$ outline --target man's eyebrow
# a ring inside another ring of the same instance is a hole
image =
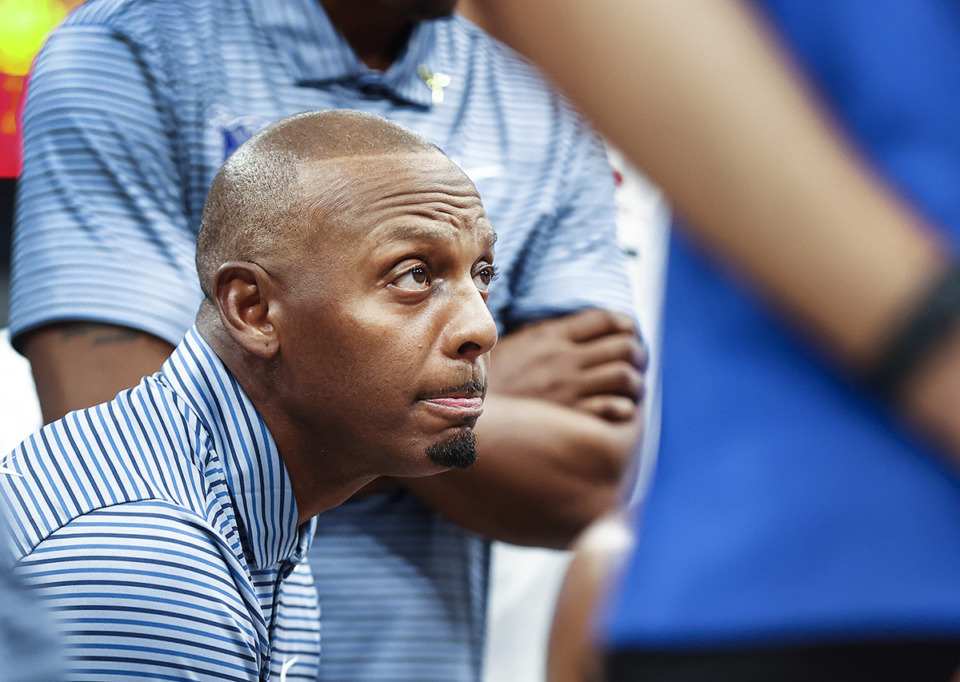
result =
[[[491,226],[483,229],[483,233],[481,236],[487,243],[487,251],[492,251],[497,241],[499,236],[497,232]]]

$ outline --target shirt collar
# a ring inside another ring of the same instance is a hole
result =
[[[393,64],[384,72],[368,69],[356,55],[340,32],[333,26],[319,0],[250,0],[254,20],[271,40],[292,74],[297,85],[308,87],[340,82],[374,94],[380,90],[403,102],[426,108],[433,106],[431,90],[421,75],[421,67],[430,73],[443,70],[442,65],[435,64],[437,32],[451,19],[447,18],[420,22],[414,27],[404,49]]]
[[[192,408],[213,443],[213,452],[205,463],[208,477],[213,469],[220,466],[229,492],[240,532],[255,569],[264,569],[284,561],[300,562],[313,536],[315,518],[299,528],[297,507],[288,473],[273,438],[256,409],[234,377],[194,325],[163,366],[161,375]]]

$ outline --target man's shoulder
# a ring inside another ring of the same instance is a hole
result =
[[[49,536],[79,518],[106,509],[149,502],[169,510],[180,509],[189,515],[203,515],[206,496],[201,465],[205,443],[201,433],[174,393],[152,378],[147,378],[138,386],[123,392],[113,400],[94,407],[73,412],[33,433],[0,462],[0,495],[8,509],[16,554],[24,555]]]
[[[65,27],[74,26],[78,27],[83,26],[91,27],[96,26],[119,28],[142,17],[154,17],[169,13],[183,13],[189,8],[185,0],[89,0],[68,15],[61,25]],[[203,5],[205,0],[199,0],[198,4]]]
[[[14,550],[14,573],[57,617],[57,624],[72,645],[69,667],[74,675],[85,669],[121,670],[126,679],[183,679],[200,673],[204,679],[256,679],[263,649],[259,635],[267,630],[256,601],[256,588],[244,579],[245,565],[234,530],[232,539],[219,532],[198,512],[156,500],[111,505],[68,520],[27,552]]]
[[[192,36],[202,33],[200,29],[218,14],[216,0],[89,0],[67,16],[55,33],[74,31],[99,31],[109,35],[138,43],[176,40],[178,35],[181,41],[189,41]]]
[[[579,131],[584,122],[581,115],[568,99],[535,64],[464,17],[455,15],[444,23],[439,32],[442,40],[446,39],[454,58],[461,67],[470,70],[471,76],[485,97],[494,97],[512,111],[516,110],[520,119],[530,121],[532,115],[543,131],[552,130],[557,126]]]

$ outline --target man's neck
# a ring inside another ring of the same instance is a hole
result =
[[[354,468],[344,465],[358,461],[356,457],[343,457],[340,449],[327,447],[322,441],[320,434],[310,434],[292,424],[282,409],[278,411],[270,409],[277,406],[271,405],[265,409],[269,416],[260,413],[276,443],[290,478],[297,506],[300,525],[320,513],[340,505],[378,477],[374,475],[362,474]]]
[[[277,398],[280,392],[275,384],[275,373],[258,361],[250,358],[234,343],[218,323],[215,310],[205,303],[197,317],[198,330],[240,385],[272,436],[288,473],[297,505],[299,525],[318,514],[339,505],[378,476],[359,471],[352,465],[361,460],[352,456],[344,456],[344,449],[324,443],[322,430],[318,432],[297,421]]]
[[[377,70],[386,70],[393,63],[404,47],[414,23],[412,20],[403,17],[396,12],[373,3],[356,0],[320,0],[331,22],[343,35],[357,56],[367,67]]]

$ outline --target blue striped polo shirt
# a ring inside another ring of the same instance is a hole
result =
[[[271,434],[241,387],[194,327],[160,371],[106,404],[73,413],[29,436],[3,462],[20,475],[0,475],[0,494],[7,506],[16,574],[39,594],[61,627],[71,680],[155,679],[242,680],[312,680],[317,672],[319,648],[319,608],[308,570],[296,570],[313,537],[315,519],[300,528],[290,480]]]
[[[460,16],[417,24],[394,64],[382,73],[365,68],[314,0],[90,0],[54,33],[37,60],[24,115],[25,159],[16,210],[10,321],[14,341],[31,328],[59,320],[93,320],[132,327],[176,343],[192,322],[201,296],[193,261],[202,204],[214,174],[228,154],[263,125],[299,111],[337,107],[361,109],[393,119],[427,136],[473,178],[499,236],[496,257],[503,276],[493,286],[489,303],[501,333],[527,321],[592,306],[632,312],[625,260],[616,242],[613,179],[600,142],[587,125],[529,64]],[[446,522],[403,490],[349,503],[322,515],[310,557],[324,610],[322,680],[407,680],[450,682],[479,679],[485,612],[487,547],[483,540]]]

